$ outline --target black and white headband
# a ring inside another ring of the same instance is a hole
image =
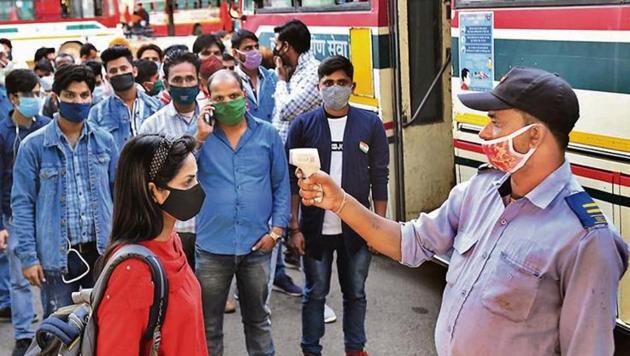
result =
[[[163,138],[160,143],[159,147],[157,149],[154,153],[150,164],[149,171],[149,181],[154,181],[160,171],[163,167],[166,162],[169,153],[172,146],[173,142],[167,138]]]

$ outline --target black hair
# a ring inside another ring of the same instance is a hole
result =
[[[90,43],[86,43],[80,46],[80,57],[89,56],[92,50],[96,52],[98,52],[97,48],[92,44]]]
[[[39,79],[37,75],[31,70],[27,69],[15,69],[10,72],[6,77],[5,82],[5,86],[8,94],[16,94],[19,92],[31,92],[36,85],[39,84]]]
[[[88,86],[91,93],[94,89],[95,85],[95,77],[91,69],[84,65],[70,64],[62,67],[57,70],[54,77],[54,80],[52,89],[55,94],[60,95],[61,91],[67,89],[72,82],[85,82]]]
[[[0,44],[6,45],[10,49],[12,50],[13,48],[11,40],[10,40],[7,38],[0,38]]]
[[[224,52],[222,56],[222,60],[227,61],[231,60],[235,60],[235,58],[231,55],[227,53]]]
[[[189,50],[188,46],[181,44],[176,44],[168,47],[164,50],[164,57],[166,58],[170,57],[174,55],[178,52],[188,52]]]
[[[38,61],[37,61],[34,67],[34,70],[38,70],[46,72],[53,73],[54,72],[54,68],[49,60],[45,58],[42,58]]]
[[[158,73],[158,67],[156,63],[150,60],[143,59],[139,59],[134,61],[133,65],[137,68],[137,75],[135,79],[137,83],[141,84],[152,80],[150,79]]]
[[[354,71],[353,65],[349,59],[343,56],[336,55],[329,57],[325,58],[320,64],[318,68],[318,76],[320,80],[325,76],[330,75],[335,72],[339,70],[343,70],[352,80]]]
[[[136,58],[140,59],[145,51],[150,50],[157,52],[159,59],[162,60],[164,56],[164,54],[162,50],[158,45],[151,43],[150,44],[146,44],[140,47],[137,51]]]
[[[201,62],[198,56],[190,52],[178,51],[180,52],[176,52],[171,56],[166,58],[163,67],[164,77],[168,80],[169,71],[172,66],[183,63],[188,63],[193,64],[196,70],[198,76],[200,70]]]
[[[243,41],[247,39],[250,39],[258,43],[259,41],[258,37],[252,32],[247,30],[241,29],[235,32],[234,32],[231,38],[232,49],[233,48],[238,50],[240,46]]]
[[[239,85],[240,89],[243,90],[243,83],[241,78],[235,71],[226,69],[221,69],[213,74],[208,78],[207,83],[206,85],[209,93],[210,93],[210,87],[214,79],[217,77],[231,76],[232,77],[236,80]]]
[[[291,46],[300,54],[304,53],[310,50],[311,35],[310,32],[305,24],[299,20],[294,19],[280,26],[274,27],[274,33],[278,33],[278,41],[284,42],[285,40]]]
[[[116,45],[107,49],[103,51],[101,55],[101,60],[107,71],[107,63],[114,60],[124,57],[128,60],[130,64],[133,63],[133,56],[129,48],[120,45]]]
[[[83,64],[86,66],[92,71],[95,77],[99,75],[102,76],[102,69],[103,67],[101,63],[97,61],[93,60],[90,60]]]
[[[171,141],[163,135],[155,134],[141,134],[130,139],[123,147],[118,163],[114,191],[113,215],[112,228],[109,244],[99,264],[102,268],[110,255],[118,246],[152,240],[161,233],[164,225],[163,211],[157,203],[149,187],[149,183],[153,182],[157,187],[165,188],[168,184],[180,171],[186,158],[192,153],[196,145],[195,138],[185,135],[178,139]],[[150,167],[157,151],[166,145],[170,145],[166,159],[152,181],[149,175]]]
[[[34,55],[34,62],[37,62],[43,58],[46,58],[48,54],[55,53],[55,49],[54,48],[44,47],[39,47],[41,48],[37,49]]]
[[[203,49],[211,47],[213,45],[217,45],[222,53],[225,51],[225,47],[220,38],[215,35],[209,34],[205,34],[198,36],[193,44],[192,53],[199,54]]]
[[[461,79],[463,79],[467,77],[468,77],[470,70],[467,68],[463,68],[461,71]]]

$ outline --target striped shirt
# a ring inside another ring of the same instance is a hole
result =
[[[172,101],[170,103],[145,120],[140,128],[139,134],[156,134],[161,133],[173,138],[177,138],[195,131],[200,110],[199,104],[197,105],[191,118],[178,112],[177,111]],[[177,221],[175,228],[177,232],[184,233],[195,233],[195,218],[185,221]]]
[[[282,80],[278,80],[275,93],[275,110],[272,122],[274,126],[278,130],[283,142],[286,142],[289,127],[292,120],[300,114],[314,110],[321,105],[322,101],[317,87],[319,82],[318,73],[319,61],[317,61],[310,51],[301,54],[298,60],[298,64],[288,83]]]

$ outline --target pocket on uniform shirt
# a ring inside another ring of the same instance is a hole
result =
[[[539,249],[525,248],[519,253],[519,249],[511,249],[507,251],[500,251],[495,263],[495,267],[484,286],[482,294],[482,304],[491,312],[503,316],[512,321],[520,322],[528,319],[536,298],[542,276],[541,267],[531,263],[531,254],[543,252]]]

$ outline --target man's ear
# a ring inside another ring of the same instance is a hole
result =
[[[8,94],[9,99],[12,104],[17,106],[18,105],[19,97],[15,94]]]
[[[134,66],[132,70],[133,76],[135,78],[137,77],[138,73],[137,67]]]
[[[531,128],[530,133],[531,142],[533,146],[533,147],[537,147],[541,144],[545,137],[545,136],[549,129],[544,125],[542,124],[538,124]]]

